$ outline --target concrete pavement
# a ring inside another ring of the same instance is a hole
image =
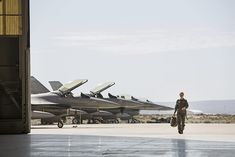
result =
[[[230,157],[235,156],[235,124],[188,124],[186,127],[185,134],[181,135],[178,134],[176,128],[172,128],[167,124],[96,124],[94,125],[78,125],[77,127],[72,125],[65,126],[64,128],[60,129],[55,125],[45,126],[33,126],[31,134],[25,135],[0,135],[0,157],[27,157],[31,156],[36,157],[40,156],[45,157],[51,156],[68,157],[73,156],[92,157],[96,156],[113,157],[121,157],[125,156],[130,157],[136,157],[167,156],[177,157],[217,156]]]

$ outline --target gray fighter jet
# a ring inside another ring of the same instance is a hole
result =
[[[111,101],[119,104],[121,108],[133,108],[137,107],[137,108],[142,106],[144,105],[140,102],[135,101],[131,100],[124,99],[119,97],[117,97],[109,93],[109,97],[108,98],[102,97],[104,96],[100,93],[107,89],[111,87],[116,84],[113,82],[106,82],[106,83],[98,85],[98,86],[91,90],[89,94],[84,94],[86,95],[94,98],[94,97],[109,101]],[[49,83],[54,91],[55,91],[62,87],[64,85],[61,82],[57,81],[49,81]]]
[[[116,109],[108,110],[107,108],[97,114],[96,117],[100,117],[111,120],[114,122],[118,122],[117,119],[118,118],[122,119],[125,118],[130,117],[126,112],[124,115],[124,112],[128,109],[131,109],[138,108],[144,105],[144,104],[141,103],[136,101],[119,98],[109,93],[109,97],[107,98],[103,97],[101,93],[102,92],[107,89],[111,87],[116,83],[113,82],[106,82],[106,83],[99,85],[92,90],[91,90],[89,94],[85,94],[93,98],[99,98],[103,100],[110,101],[114,102],[119,104],[119,107],[114,108]],[[53,90],[57,90],[63,85],[61,82],[57,81],[49,81],[50,84]],[[92,113],[96,111],[89,109],[85,108],[87,109],[82,109],[85,111],[92,114]],[[103,113],[107,113],[108,111],[109,115],[105,114]],[[93,115],[93,121],[95,120]],[[73,122],[75,121],[74,119]],[[129,111],[131,110],[127,110]],[[76,121],[78,121],[77,119]]]
[[[103,99],[108,100],[119,103],[121,107],[118,109],[107,109],[105,110],[117,115],[115,116],[123,120],[128,120],[128,122],[137,122],[139,121],[135,119],[134,116],[139,115],[140,110],[172,110],[172,108],[165,106],[157,104],[148,100],[143,100],[137,99],[131,95],[129,100],[128,97],[123,95],[119,96],[111,95],[113,94],[108,93],[109,98],[105,98]],[[91,91],[91,95],[94,95],[99,98],[103,98],[102,94],[100,93],[102,92],[110,87],[114,85],[114,83],[110,82],[109,82],[101,85],[100,85],[92,90]]]
[[[83,79],[74,81],[63,85],[58,90],[51,92],[44,86],[35,78],[31,76],[31,84],[32,88],[31,101],[33,114],[36,111],[41,111],[40,115],[43,117],[48,116],[48,113],[50,113],[56,115],[54,118],[58,123],[58,127],[63,127],[63,123],[60,119],[65,116],[77,113],[82,114],[86,114],[80,109],[85,108],[87,108],[99,110],[101,108],[116,108],[120,106],[116,103],[109,101],[97,98],[91,97],[88,95],[81,93],[81,96],[75,97],[73,96],[72,91],[73,90],[78,87],[87,82],[87,80]],[[43,113],[43,112],[47,112],[47,113]]]
[[[106,83],[99,85],[92,90],[91,90],[89,95],[93,97],[95,97],[110,101],[112,101],[119,104],[120,105],[120,109],[132,108],[130,109],[137,108],[142,106],[144,105],[140,102],[135,101],[131,100],[124,99],[120,97],[115,96],[109,93],[108,94],[108,98],[103,97],[103,95],[101,93],[114,85],[116,84],[113,82],[106,82]]]
[[[103,109],[108,109],[106,108],[99,108],[99,110],[98,110],[94,108],[88,108],[84,107],[81,109],[87,113],[88,114],[83,114],[81,117],[79,114],[75,115],[72,115],[75,117],[72,119],[72,123],[74,124],[78,124],[83,122],[83,120],[88,120],[88,123],[95,123],[99,121],[96,119],[100,119],[100,117],[102,117],[114,119],[115,115],[114,115],[110,112],[102,110]],[[64,85],[59,81],[49,81],[49,85],[50,84],[53,91],[56,91],[62,87]],[[89,97],[92,98],[96,98],[88,94],[83,94],[81,95]],[[120,106],[121,105],[117,106],[116,107],[116,108]],[[71,94],[73,94],[72,91]],[[104,100],[107,101],[109,100]],[[115,101],[114,103],[116,104]],[[98,99],[100,99],[99,97]]]
[[[110,116],[102,117],[108,119],[106,118],[116,119],[115,122],[117,122],[117,118],[124,120],[124,119],[132,122],[136,122],[137,120],[134,119],[133,116],[138,115],[140,110],[164,110],[173,109],[165,106],[159,105],[149,101],[142,101],[133,97],[130,97],[133,99],[127,99],[127,97],[123,96],[115,96],[109,93],[108,94],[109,97],[108,98],[104,98],[102,94],[100,93],[107,89],[111,87],[116,83],[112,82],[106,82],[106,83],[99,85],[89,92],[91,93],[87,95],[94,97],[99,98],[117,103],[121,106],[120,107],[111,109],[105,109],[105,111],[107,111],[113,114],[113,116]],[[62,86],[62,85],[63,84],[58,81],[51,81],[49,82],[54,91],[55,90],[56,90]],[[93,112],[87,109],[83,109],[87,112]]]

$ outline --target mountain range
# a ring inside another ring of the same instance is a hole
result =
[[[235,100],[208,100],[204,101],[189,101],[189,110],[198,110],[204,112],[202,113],[211,114],[230,114],[235,115]],[[158,104],[167,106],[172,107],[174,108],[175,104],[175,102],[157,102]]]

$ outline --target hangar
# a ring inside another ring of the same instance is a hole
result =
[[[30,39],[29,16],[29,0],[0,0],[0,133],[30,133],[30,103],[29,88],[30,66]]]

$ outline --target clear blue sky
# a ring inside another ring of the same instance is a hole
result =
[[[118,0],[114,1],[106,0],[85,0],[87,1],[73,0],[66,1],[58,0],[31,0],[31,73],[49,87],[47,80],[60,80],[64,83],[79,78],[85,78],[89,79],[88,83],[81,87],[76,92],[87,92],[97,84],[108,81],[113,81],[117,84],[108,91],[114,94],[130,94],[139,97],[145,97],[155,101],[175,101],[180,91],[185,91],[187,99],[192,100],[235,99],[235,1],[231,0],[202,0],[182,1],[166,0],[162,1],[152,0]]]

